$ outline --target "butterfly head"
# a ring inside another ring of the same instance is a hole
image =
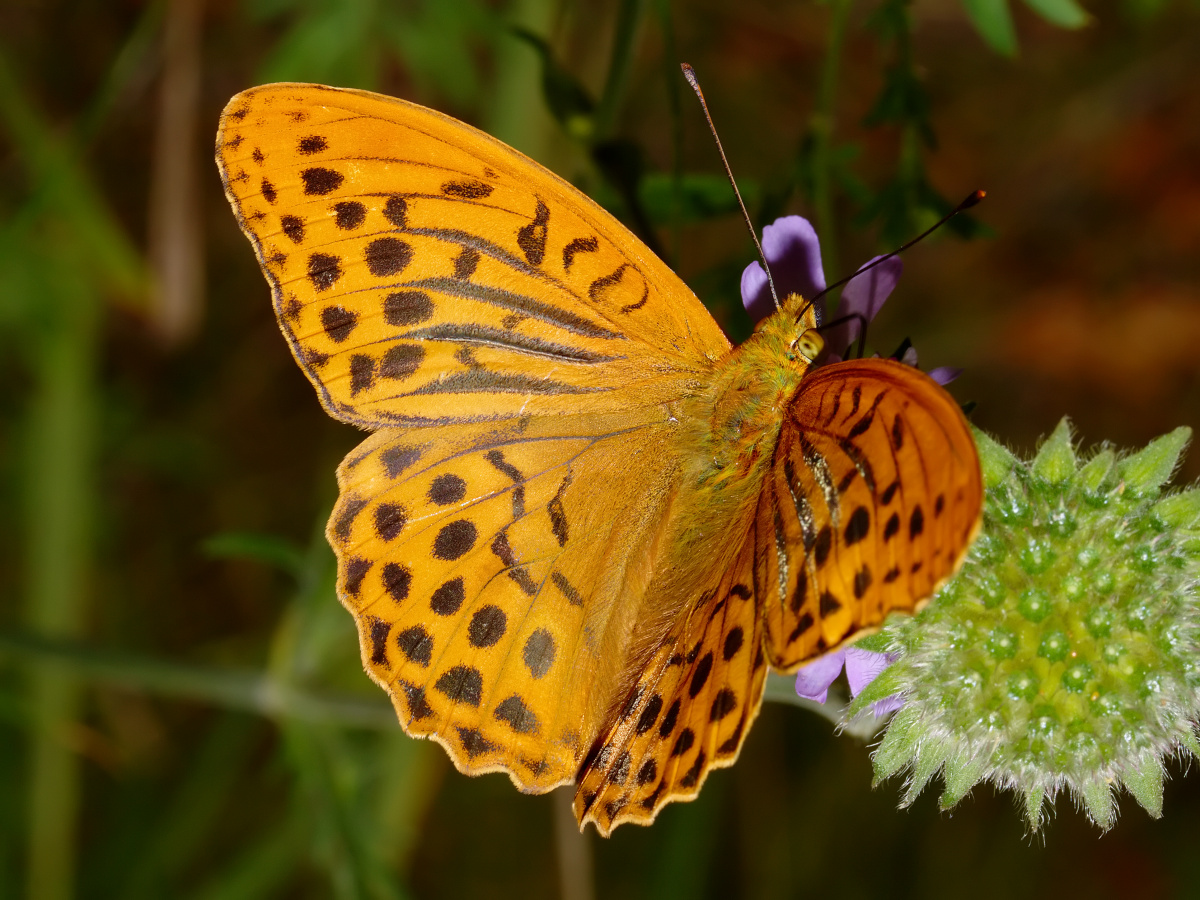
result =
[[[783,301],[781,308],[759,322],[755,330],[764,344],[771,347],[774,352],[791,363],[799,365],[803,369],[811,365],[824,350],[825,342],[818,330],[820,319],[817,307],[807,301],[799,293],[791,293]]]

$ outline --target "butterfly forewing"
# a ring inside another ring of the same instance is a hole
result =
[[[863,629],[878,626],[892,610],[911,611],[957,568],[980,522],[982,484],[975,446],[966,421],[950,396],[918,370],[889,360],[860,360],[821,367],[808,375],[786,411],[770,479],[760,499],[757,520],[756,579],[763,596],[768,649],[772,665],[789,671],[815,654],[837,646]]]
[[[222,116],[217,155],[226,190],[273,289],[276,313],[295,354],[332,415],[368,427],[544,413],[603,412],[678,398],[680,377],[701,377],[730,347],[719,328],[684,284],[617,221],[554,174],[473,128],[420,106],[364,92],[283,83],[256,88],[234,97]]]

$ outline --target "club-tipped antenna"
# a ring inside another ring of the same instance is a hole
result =
[[[736,183],[702,91],[693,68],[688,63],[682,63],[681,68],[686,79],[698,98],[718,151],[728,180],[733,190],[747,228],[756,247],[766,274],[769,288],[777,311],[781,307],[769,265]]]
[[[976,205],[985,198],[986,194],[985,190],[976,190],[969,195],[952,210],[931,227],[916,237],[910,240],[895,250],[874,260],[857,271],[829,285],[815,295],[806,307],[823,297],[828,293],[891,258],[896,257],[927,237],[959,213]]]

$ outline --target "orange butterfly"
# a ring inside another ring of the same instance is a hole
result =
[[[280,327],[330,415],[373,432],[339,467],[340,497],[327,531],[339,561],[338,594],[358,623],[364,667],[389,693],[406,732],[438,741],[465,774],[505,771],[521,790],[537,794],[574,781],[576,814],[606,834],[621,822],[649,823],[666,802],[694,798],[710,769],[731,765],[760,706],[767,665],[789,671],[929,596],[960,562],[981,518],[982,486],[974,443],[957,404],[916,369],[886,360],[858,360],[809,369],[821,346],[813,311],[795,294],[736,349],[682,281],[609,214],[561,179],[505,145],[443,114],[382,95],[311,85],[277,83],[233,97],[222,115],[216,153],[227,194],[268,278]]]

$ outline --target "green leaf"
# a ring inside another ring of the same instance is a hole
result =
[[[907,681],[906,674],[902,666],[893,665],[885,669],[862,690],[854,699],[846,711],[847,720],[852,719],[865,711],[870,704],[902,692]]]
[[[1158,502],[1153,508],[1154,514],[1165,524],[1178,528],[1186,528],[1193,527],[1200,522],[1200,489],[1193,489],[1169,496]]]
[[[873,755],[874,781],[877,785],[911,763],[919,740],[919,721],[915,707],[904,707],[890,722],[885,735],[880,745]]]
[[[963,0],[963,6],[972,23],[988,45],[996,52],[1007,57],[1015,57],[1017,50],[1017,42],[1014,25],[1007,0]]]
[[[1099,490],[1111,472],[1116,462],[1116,455],[1112,450],[1106,449],[1099,452],[1081,469],[1080,476],[1081,483],[1089,491],[1094,492]]]
[[[1073,475],[1076,467],[1075,453],[1072,446],[1071,425],[1065,416],[1058,424],[1052,434],[1042,445],[1032,463],[1032,470],[1034,475],[1052,484],[1060,483]]]
[[[1169,480],[1175,469],[1181,454],[1190,440],[1192,430],[1187,427],[1181,427],[1154,440],[1144,449],[1120,462],[1117,468],[1128,487],[1140,492],[1152,492]]]
[[[928,744],[924,744],[917,752],[916,763],[907,788],[900,804],[903,807],[908,807],[915,801],[931,778],[942,767],[944,759],[939,747]]]
[[[1150,755],[1143,760],[1141,770],[1133,772],[1126,773],[1123,779],[1125,785],[1141,806],[1154,818],[1161,818],[1162,814],[1163,786],[1164,774],[1162,765],[1156,757]]]
[[[1024,0],[1025,4],[1044,19],[1060,27],[1068,29],[1078,29],[1091,22],[1091,16],[1073,0]]]
[[[723,176],[704,174],[684,174],[677,183],[673,176],[661,173],[646,173],[639,185],[639,197],[649,219],[656,224],[690,224],[736,214],[739,209],[734,195],[727,180]],[[748,207],[757,207],[761,193],[759,182],[747,179],[739,179],[739,188]]]
[[[981,778],[988,762],[987,756],[981,755],[973,759],[961,752],[946,760],[944,771],[945,789],[939,801],[939,808],[944,811],[956,805]]]
[[[298,579],[304,568],[304,553],[288,540],[274,535],[246,532],[225,532],[209,538],[202,543],[203,550],[209,557],[253,560],[270,565]]]
[[[1026,792],[1024,798],[1024,812],[1030,831],[1036,831],[1040,824],[1041,814],[1045,793],[1043,786],[1037,785],[1029,788]]]
[[[1105,830],[1112,827],[1115,817],[1115,808],[1110,784],[1102,778],[1098,777],[1086,781],[1082,787],[1083,801],[1088,814],[1098,826]]]
[[[972,432],[978,449],[985,486],[989,489],[994,488],[1002,482],[1016,464],[1016,459],[1012,453],[981,430],[972,426]]]
[[[511,33],[528,44],[538,53],[542,68],[542,87],[545,101],[551,113],[566,133],[576,140],[589,141],[595,133],[595,103],[586,89],[575,77],[558,63],[549,45],[543,38],[520,26],[514,26]]]

